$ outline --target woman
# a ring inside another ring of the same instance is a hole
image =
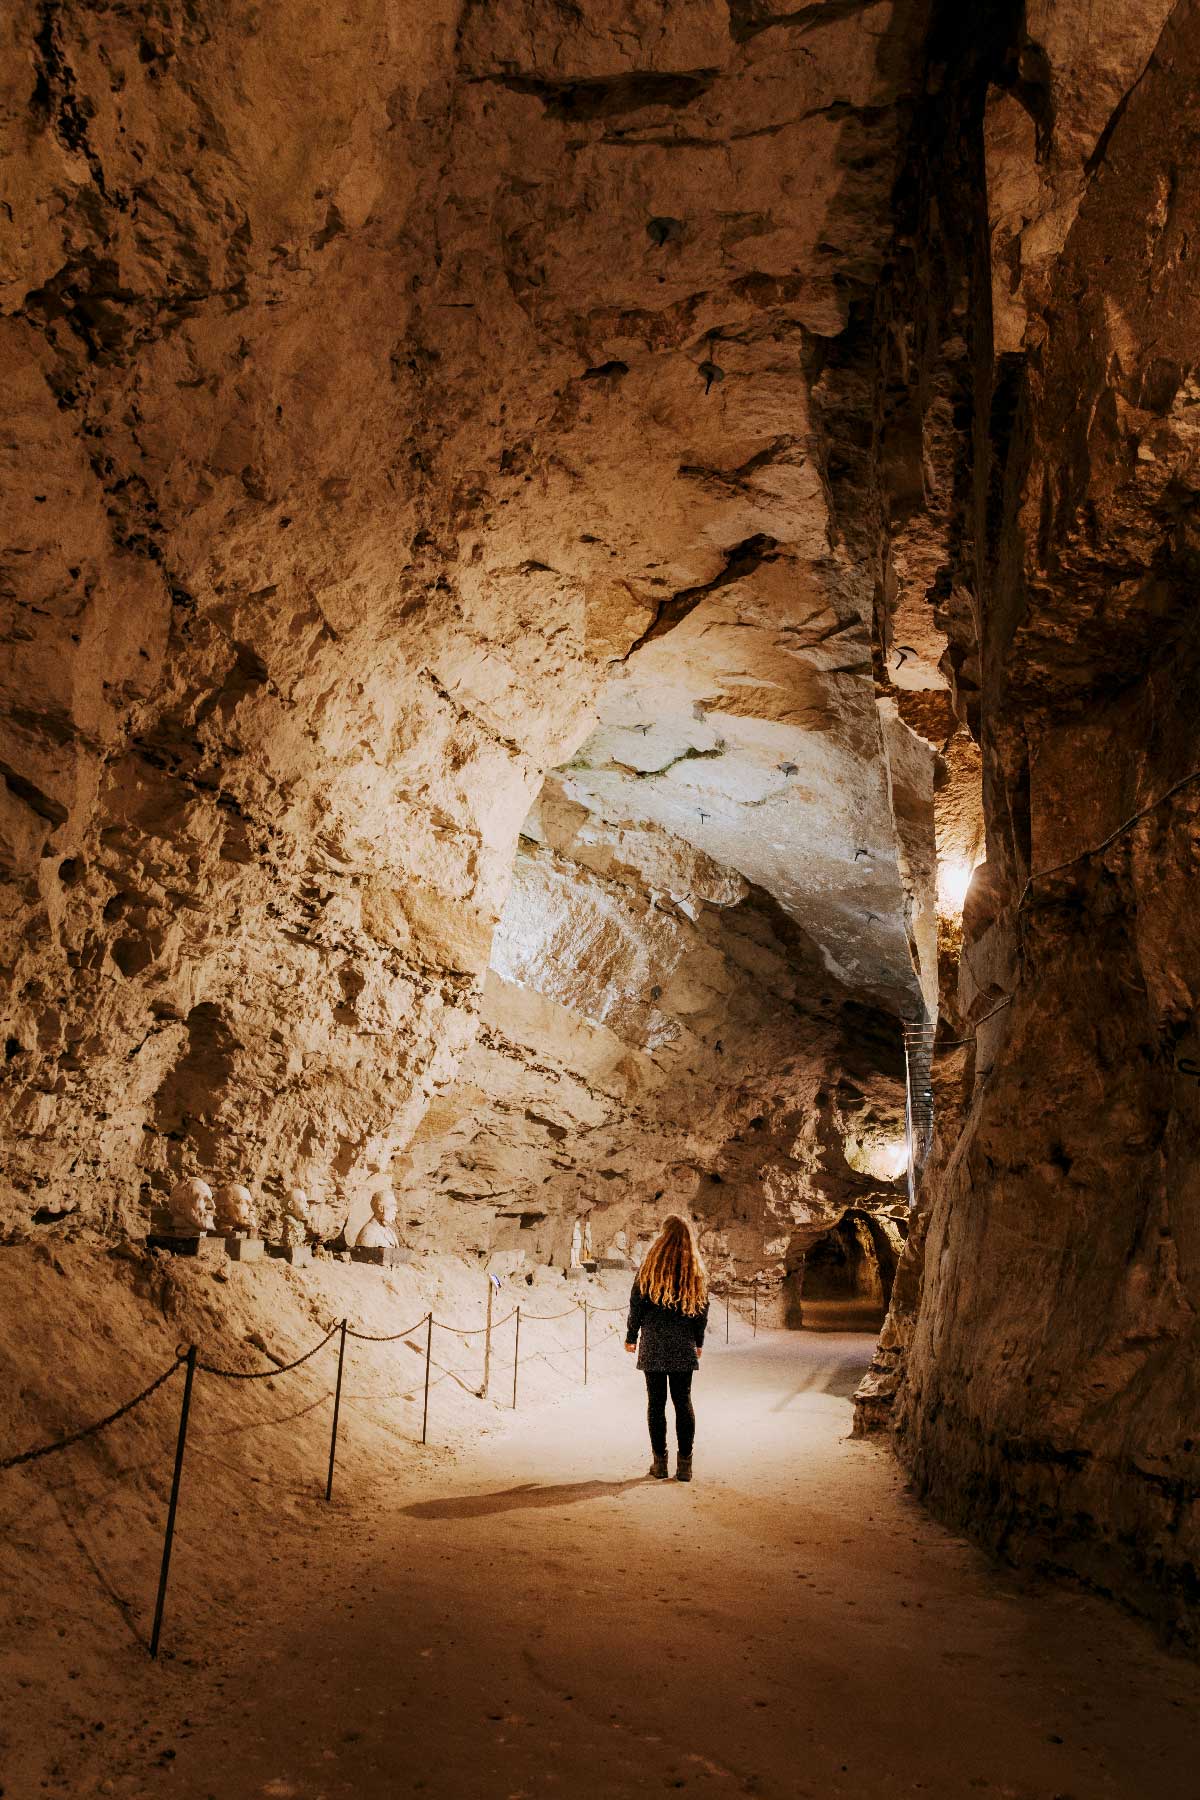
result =
[[[666,1218],[659,1236],[645,1256],[632,1288],[626,1335],[626,1352],[638,1351],[637,1367],[645,1373],[652,1458],[649,1474],[659,1480],[668,1476],[666,1399],[669,1388],[674,1408],[678,1451],[676,1479],[691,1481],[695,1418],[690,1394],[693,1373],[699,1364],[708,1316],[708,1281],[688,1221],[675,1215]]]

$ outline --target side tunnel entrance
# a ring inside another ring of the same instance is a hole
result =
[[[876,1330],[882,1326],[891,1295],[903,1235],[894,1220],[883,1221],[853,1208],[833,1227],[810,1246],[785,1281],[785,1322],[790,1328]]]

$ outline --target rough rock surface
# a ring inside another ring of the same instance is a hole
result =
[[[826,351],[881,267],[890,233],[889,195],[921,48],[921,8],[884,3],[779,14],[757,5],[621,3],[590,16],[534,0],[492,8],[370,6],[341,14],[166,4],[153,13],[20,3],[6,14],[5,480],[3,733],[7,1070],[4,1222],[12,1230],[68,1212],[87,1223],[135,1225],[151,1192],[196,1169],[277,1195],[299,1181],[336,1222],[402,1150],[476,1037],[492,934],[503,908],[519,829],[547,769],[569,756],[671,641],[719,623],[727,641],[698,664],[680,654],[679,708],[713,708],[685,746],[676,718],[646,757],[707,756],[722,733],[751,826],[798,770],[777,834],[821,863],[828,896],[796,897],[757,829],[714,830],[712,848],[805,918],[868,992],[916,997],[869,670],[870,576],[850,553],[828,463],[834,438],[818,400]],[[703,794],[686,764],[668,787],[689,808]],[[836,867],[861,815],[867,858]],[[839,787],[837,822],[813,810]]]
[[[769,897],[658,828],[599,826],[552,782],[529,825],[493,951],[479,1034],[455,1083],[429,1110],[404,1161],[409,1230],[471,1250],[493,1247],[538,1261],[567,1262],[576,1217],[588,1217],[596,1255],[635,1253],[668,1207],[692,1212],[715,1275],[759,1278],[773,1306],[810,1245],[839,1220],[848,1205],[884,1212],[897,1204],[895,1149],[903,1144],[903,1068],[893,1020],[846,989],[825,968],[816,948]]]
[[[901,1018],[938,1020],[929,1086],[938,1125],[863,1412],[891,1416],[921,1492],[995,1545],[1069,1569],[1197,1636],[1198,1397],[1196,769],[1197,219],[1200,23],[1195,0],[963,8],[944,1],[609,0],[261,9],[169,0],[151,10],[16,0],[4,17],[0,354],[4,363],[0,735],[5,1060],[0,1234],[136,1231],[181,1176],[246,1181],[270,1218],[300,1184],[324,1234],[357,1225],[380,1178],[397,1185],[408,1240],[561,1267],[581,1245],[633,1251],[668,1203],[695,1212],[717,1272],[762,1277],[785,1318],[806,1252],[841,1220],[847,1246],[893,1228]]]
[[[998,316],[994,374],[975,360],[975,513],[965,490],[962,529],[978,557],[980,638],[953,624],[961,708],[982,735],[988,852],[966,904],[961,979],[934,1063],[940,1132],[875,1370],[862,1398],[868,1418],[895,1392],[901,1451],[929,1499],[1009,1554],[1065,1569],[1155,1615],[1184,1642],[1196,1643],[1200,1395],[1196,1384],[1200,1274],[1195,1142],[1198,1117],[1195,887],[1200,754],[1194,691],[1200,660],[1195,609],[1197,445],[1194,355],[1200,298],[1190,246],[1200,203],[1194,166],[1179,150],[1200,122],[1200,32],[1192,5],[1089,12],[1050,8],[1046,38],[1009,47],[1040,84],[1010,88],[1030,123],[999,140],[994,86],[983,132],[982,81],[959,92],[969,138],[986,151],[994,234],[1035,134],[1054,219],[1021,239],[1022,356],[1008,314]],[[925,229],[923,254],[973,287],[977,343],[986,342],[985,262],[969,249],[989,228],[978,209],[958,234]]]

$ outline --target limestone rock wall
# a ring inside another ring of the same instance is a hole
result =
[[[884,1220],[894,1208],[899,1019],[938,1009],[935,1137],[874,1378],[922,1491],[994,1544],[1068,1567],[1194,1632],[1198,1415],[1196,768],[1197,180],[1200,32],[1194,0],[976,7],[908,0],[786,8],[769,0],[365,2],[347,11],[167,0],[152,9],[14,0],[1,57],[0,808],[2,1007],[0,1234],[140,1228],[153,1194],[196,1169],[278,1194],[301,1181],[331,1234],[391,1178],[409,1241],[563,1264],[582,1243],[633,1250],[668,1204],[695,1212],[717,1273],[765,1276],[782,1308],[809,1246],[847,1211]]]
[[[1069,1571],[1156,1616],[1184,1642],[1196,1643],[1200,1476],[1200,1287],[1196,884],[1200,750],[1194,693],[1200,665],[1195,605],[1197,449],[1194,367],[1200,297],[1190,245],[1200,207],[1194,162],[1181,150],[1200,120],[1200,31],[1194,6],[1121,9],[1098,19],[1058,8],[1044,41],[1013,40],[1020,69],[1003,102],[1028,116],[1004,148],[992,129],[1002,89],[991,88],[985,137],[993,230],[1026,166],[1016,142],[1041,143],[1039,180],[1057,193],[1054,235],[1030,219],[1011,292],[1027,307],[1018,344],[1011,312],[997,315],[996,370],[978,378],[974,509],[981,632],[959,700],[982,738],[988,853],[966,903],[962,974],[935,1080],[942,1118],[919,1223],[899,1275],[885,1353],[908,1353],[897,1405],[900,1451],[933,1504],[1009,1554]],[[987,302],[976,263],[977,318],[987,321]]]
[[[898,1203],[896,1151],[903,1135],[903,1070],[894,1022],[831,977],[815,947],[768,896],[660,828],[599,825],[552,783],[527,827],[485,989],[481,1029],[456,1082],[430,1107],[403,1161],[401,1221],[415,1243],[451,1236],[457,1248],[567,1265],[578,1218],[596,1255],[634,1255],[669,1209],[693,1215],[713,1274],[740,1280],[762,1277],[764,1300],[782,1306],[781,1288],[811,1245],[850,1205],[881,1211]]]
[[[568,758],[593,726],[602,680],[647,633],[664,631],[733,576],[803,575],[816,626],[861,630],[863,581],[844,552],[854,505],[830,512],[829,421],[807,403],[827,355],[881,269],[891,231],[889,197],[921,59],[923,5],[803,9],[619,0],[582,10],[539,0],[487,6],[371,0],[349,12],[173,0],[147,10],[19,0],[4,13],[0,352],[4,369],[2,800],[4,1023],[2,1229],[18,1234],[63,1217],[107,1230],[138,1226],[151,1193],[197,1168],[277,1192],[297,1179],[317,1194],[331,1227],[402,1150],[476,1038],[492,933],[504,905],[518,832],[546,770]],[[909,984],[904,930],[879,906],[863,980]],[[833,672],[827,685],[857,684],[851,746],[876,742],[868,673]],[[727,671],[774,702],[780,660],[756,673],[731,651]],[[822,587],[859,593],[822,623]],[[859,764],[864,796],[883,792],[871,760]],[[879,892],[899,893],[882,843]]]

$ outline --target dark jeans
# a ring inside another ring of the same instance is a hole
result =
[[[648,1403],[647,1414],[652,1451],[656,1455],[665,1456],[667,1449],[667,1424],[666,1405],[668,1385],[674,1408],[678,1451],[683,1458],[692,1456],[695,1431],[695,1416],[691,1400],[691,1386],[694,1370],[669,1373],[645,1371]]]

